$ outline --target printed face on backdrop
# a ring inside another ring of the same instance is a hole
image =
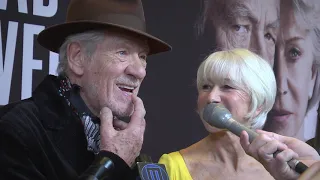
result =
[[[279,23],[279,0],[211,0],[209,4],[206,25],[211,29],[216,42],[214,43],[217,49],[222,49],[245,48],[251,50],[265,59],[272,65],[273,65],[275,50],[275,45]]]
[[[146,59],[148,52],[148,46],[142,40],[126,35],[109,31],[105,33],[105,38],[103,42],[97,45],[97,48],[91,60],[84,61],[83,70],[81,76],[82,96],[85,102],[91,106],[90,108],[95,110],[95,112],[99,112],[101,108],[106,106],[110,108],[115,115],[120,117],[129,116],[133,112],[132,95],[137,95],[141,84],[146,74]]]
[[[281,26],[277,44],[277,52],[274,66],[277,83],[277,95],[275,104],[272,111],[269,114],[265,127],[266,130],[271,131],[288,136],[295,136],[302,125],[307,111],[308,101],[312,96],[312,92],[315,81],[315,76],[312,69],[314,59],[313,52],[314,49],[312,40],[311,31],[305,21],[295,16],[293,6],[292,0],[281,0],[281,12],[280,16],[281,22]]]

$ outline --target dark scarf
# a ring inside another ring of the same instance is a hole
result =
[[[79,118],[84,126],[84,132],[86,136],[88,145],[87,148],[90,151],[94,152],[95,154],[99,153],[100,147],[100,119],[91,113],[91,112],[83,100],[80,95],[80,89],[81,87],[75,84],[71,84],[70,80],[67,77],[63,76],[59,76],[58,79],[58,94],[64,98],[73,111]]]

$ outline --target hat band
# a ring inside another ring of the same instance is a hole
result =
[[[144,21],[143,21],[139,18],[133,15],[125,14],[121,14],[109,13],[107,14],[102,14],[98,16],[91,17],[87,17],[84,19],[67,19],[67,22],[84,21],[93,21],[99,23],[105,23],[119,25],[129,28],[130,28],[146,32],[146,25]]]

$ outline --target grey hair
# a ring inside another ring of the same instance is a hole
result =
[[[195,30],[196,37],[198,37],[202,36],[205,32],[206,27],[208,22],[213,20],[213,16],[216,24],[220,24],[220,23],[216,21],[227,21],[228,18],[232,18],[240,15],[244,16],[248,14],[246,6],[242,3],[236,1],[231,4],[226,5],[224,0],[201,0],[201,10],[197,19],[194,26]],[[235,8],[238,14],[234,14],[234,12],[230,12],[230,9],[234,9]]]
[[[84,46],[86,58],[90,60],[96,49],[97,44],[101,43],[104,39],[104,32],[102,31],[88,31],[86,32],[80,33],[68,36],[64,42],[61,46],[59,50],[59,63],[57,69],[57,74],[60,75],[67,75],[68,67],[68,60],[67,51],[68,45],[74,42],[78,42],[83,48]]]
[[[196,37],[200,36],[204,33],[205,25],[206,24],[209,10],[209,1],[207,0],[202,0],[204,1],[201,0],[202,4],[201,3],[201,8],[200,8],[201,10],[200,14],[195,24],[195,29]]]
[[[208,21],[212,18],[211,15],[222,17],[224,16],[224,13],[222,12],[226,11],[226,7],[222,5],[223,1],[221,2],[218,0],[201,0],[201,4],[199,16],[196,21],[194,26],[195,32],[196,37],[199,37],[203,35],[205,31]],[[218,6],[220,7],[213,10],[211,9],[214,7]],[[213,3],[216,6],[212,6]]]
[[[226,78],[231,80],[232,86],[248,95],[250,99],[249,110],[248,114],[244,118],[248,119],[249,126],[254,129],[262,128],[266,120],[268,112],[272,109],[276,96],[276,82],[273,70],[268,62],[256,54],[246,49],[232,49],[234,50],[219,51],[211,54],[206,60],[202,62],[198,69],[197,76],[197,87],[199,92],[204,84],[223,84]],[[256,117],[255,114],[259,108],[260,112]]]
[[[311,109],[319,102],[320,98],[320,74],[319,70],[320,64],[320,2],[317,0],[293,0],[293,4],[294,12],[296,19],[300,19],[304,21],[304,25],[310,30],[312,42],[313,42],[313,57],[314,55],[313,67],[316,74],[316,79],[315,86],[314,86],[312,98],[309,100],[307,110],[308,111]]]

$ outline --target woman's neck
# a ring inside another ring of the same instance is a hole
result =
[[[248,156],[243,149],[237,136],[228,131],[221,131],[209,134],[208,136],[197,143],[184,150],[180,151],[184,154],[186,153],[192,155],[193,157],[196,156],[198,160],[211,162],[216,163],[222,163],[228,166],[233,166],[229,168],[237,169],[240,164],[244,158],[248,158]]]
[[[187,148],[180,151],[183,157],[191,176],[195,179],[225,179],[225,177],[229,177],[232,179],[274,179],[264,168],[260,163],[253,158],[246,154],[242,147],[240,143],[239,137],[235,135],[228,131],[220,131],[215,133],[212,133],[205,138],[193,145]]]

